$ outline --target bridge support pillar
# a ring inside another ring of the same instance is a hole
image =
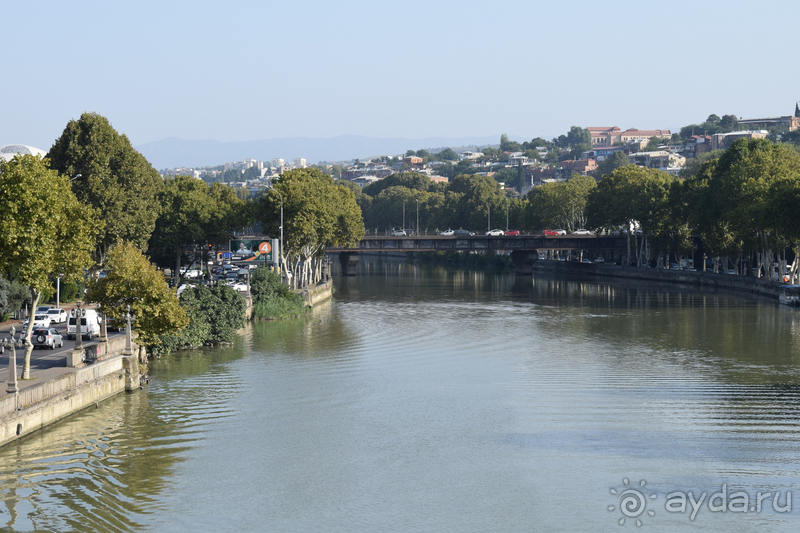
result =
[[[534,250],[535,251],[512,251],[510,255],[511,259],[514,264],[516,274],[528,275],[532,275],[532,266],[538,259],[538,251]]]
[[[359,257],[357,252],[339,252],[339,258],[341,265],[342,275],[347,276],[356,276],[356,267],[359,261]]]

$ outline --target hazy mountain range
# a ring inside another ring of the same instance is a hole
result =
[[[379,155],[395,155],[402,154],[409,150],[497,145],[500,139],[500,134],[489,137],[469,137],[455,138],[435,137],[419,139],[395,138],[374,138],[356,135],[346,135],[330,138],[287,138],[252,141],[224,142],[213,140],[188,140],[169,138],[135,146],[151,163],[157,169],[214,166],[250,158],[262,161],[283,158],[288,164],[295,158],[305,158],[309,164],[325,161],[346,161],[358,158],[363,159]],[[525,141],[521,137],[509,135],[510,140]]]

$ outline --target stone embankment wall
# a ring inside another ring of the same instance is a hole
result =
[[[87,344],[86,349],[97,354],[99,358],[93,363],[87,364],[75,369],[65,369],[65,373],[35,386],[26,387],[14,394],[8,394],[0,400],[0,446],[25,436],[121,392],[138,389],[140,381],[137,356],[138,348],[134,344],[133,355],[122,355],[125,345],[125,337],[110,338],[106,350],[101,343]]]
[[[309,307],[312,307],[331,298],[333,292],[332,290],[333,284],[331,279],[319,283],[313,287],[299,290],[298,293],[302,296]]]
[[[538,260],[533,266],[534,270],[562,273],[590,275],[667,283],[676,283],[714,288],[740,291],[777,297],[780,283],[756,278],[752,276],[744,276],[721,274],[710,272],[696,272],[621,266],[617,265],[591,264],[563,261]]]

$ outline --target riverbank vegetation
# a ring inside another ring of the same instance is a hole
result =
[[[290,285],[294,289],[315,285],[321,280],[323,261],[327,248],[337,246],[355,246],[365,234],[362,213],[351,189],[336,182],[316,168],[305,168],[285,172],[273,186],[275,193],[268,192],[260,197],[255,206],[255,216],[262,224],[265,233],[276,236],[281,234],[280,225],[283,220],[283,262],[291,274]]]
[[[233,342],[235,331],[245,326],[245,301],[237,291],[224,284],[219,284],[212,286],[199,286],[183,291],[180,297],[180,306],[188,318],[188,324],[184,329],[176,333],[166,333],[158,336],[148,348],[153,356],[160,356],[179,350],[224,344]]]
[[[310,311],[302,297],[298,294],[291,291],[286,284],[282,283],[279,275],[266,269],[257,269],[250,279],[250,292],[253,299],[253,319],[270,320],[292,318],[296,318]]]

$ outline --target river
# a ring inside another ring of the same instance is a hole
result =
[[[296,321],[250,324],[233,346],[179,353],[150,363],[153,380],[142,392],[121,395],[0,450],[0,523],[7,531],[116,531],[435,532],[624,531],[640,522],[647,531],[796,531],[800,525],[800,386],[800,315],[768,299],[687,288],[538,275],[532,278],[367,257],[358,265],[358,277],[335,277],[335,301]],[[701,502],[693,516],[689,493]]]

